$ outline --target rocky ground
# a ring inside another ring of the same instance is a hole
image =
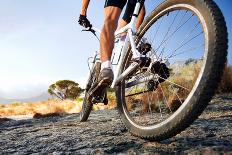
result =
[[[140,153],[151,154],[181,153],[188,154],[232,154],[232,95],[214,97],[210,104],[203,114],[192,125],[180,134],[167,140],[159,142],[150,142],[133,136],[126,130],[121,122],[116,110],[97,111],[92,113],[89,121],[85,123],[78,122],[79,115],[77,114],[57,116],[39,119],[17,120],[1,120],[0,129],[0,154],[27,154],[36,153],[47,154],[47,153],[58,154],[116,154],[120,153],[125,154],[142,154]]]

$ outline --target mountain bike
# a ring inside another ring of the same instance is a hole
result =
[[[228,45],[228,37],[226,24],[222,13],[214,1],[210,0],[167,0],[158,6],[151,12],[137,31],[135,31],[135,24],[142,0],[138,0],[130,23],[121,29],[115,32],[115,41],[120,38],[122,33],[127,33],[126,38],[121,49],[115,50],[113,56],[118,55],[115,72],[114,71],[115,78],[111,87],[115,89],[117,102],[117,107],[122,120],[126,127],[133,135],[150,140],[163,140],[176,135],[193,123],[203,111],[212,98],[214,94],[223,73],[223,69],[226,62]],[[89,77],[85,91],[85,95],[80,116],[80,121],[87,121],[92,107],[95,102],[87,99],[88,93],[91,88],[96,81],[100,71],[101,64],[98,51],[92,58]],[[92,32],[95,36],[100,31],[93,27],[86,30]],[[101,99],[103,103],[107,103],[107,98],[105,94]]]

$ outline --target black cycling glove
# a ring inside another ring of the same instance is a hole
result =
[[[89,20],[88,20],[86,16],[82,15],[81,16],[80,14],[78,23],[82,26],[86,28],[92,27],[92,25],[91,25]]]

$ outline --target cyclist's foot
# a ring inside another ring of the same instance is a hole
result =
[[[106,88],[103,92],[102,90],[102,94],[100,96],[94,95],[92,99],[92,102],[93,104],[98,103],[104,103],[104,105],[107,105],[108,103],[107,91]]]
[[[98,82],[95,84],[94,85],[89,92],[89,96],[88,99],[91,103],[92,102],[96,103],[97,100],[95,99],[102,98],[104,99],[105,93],[107,88],[112,84],[113,80],[114,77],[113,72],[111,68],[104,68],[100,73],[98,78]]]

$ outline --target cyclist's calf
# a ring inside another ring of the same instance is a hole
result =
[[[120,16],[121,10],[120,8],[110,6],[105,8],[105,17],[104,24],[102,29],[100,45],[101,55],[101,61],[104,62],[110,60],[112,52],[114,45],[114,33],[117,27],[117,24]]]

